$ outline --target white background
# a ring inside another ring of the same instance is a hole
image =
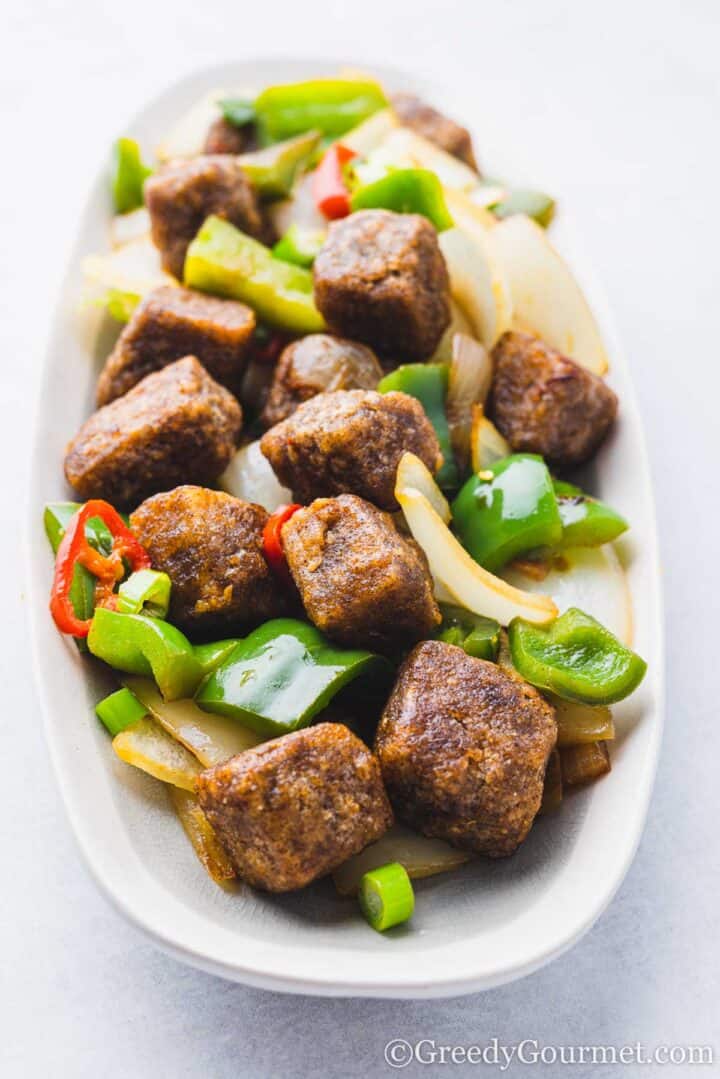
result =
[[[718,508],[720,171],[718,159],[720,8],[716,2],[490,0],[358,0],[354,3],[247,2],[159,3],[135,0],[24,1],[2,16],[0,54],[0,313],[3,451],[0,759],[3,765],[0,819],[0,1074],[9,1077],[210,1077],[386,1074],[381,1048],[393,1036],[452,1044],[536,1038],[547,1044],[713,1044],[720,1061],[718,911],[718,652],[720,525]],[[632,364],[647,431],[657,493],[666,594],[668,685],[666,737],[648,826],[634,865],[610,909],[574,951],[525,981],[477,996],[437,1002],[316,1001],[245,989],[190,970],[163,956],[119,919],[96,892],[77,856],[51,775],[34,691],[23,599],[25,484],[35,391],[48,319],[87,186],[128,116],[170,81],[197,66],[265,53],[334,55],[343,60],[388,63],[459,83],[487,110],[499,109],[517,129],[542,179],[555,178],[581,226],[588,253],[606,287]],[[570,1069],[567,1074],[611,1076],[617,1069]],[[449,1074],[476,1074],[483,1069],[448,1065]],[[435,1073],[418,1065],[404,1075]]]

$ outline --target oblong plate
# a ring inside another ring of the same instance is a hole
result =
[[[632,860],[646,816],[661,736],[663,659],[658,562],[652,497],[643,436],[625,361],[603,297],[573,245],[563,198],[553,240],[571,262],[601,323],[612,364],[609,380],[621,397],[621,421],[594,468],[594,489],[631,519],[631,540],[623,549],[635,606],[635,645],[649,662],[649,675],[640,691],[616,711],[618,734],[610,777],[569,797],[559,815],[539,820],[522,849],[509,861],[472,863],[455,873],[418,882],[416,913],[410,927],[384,936],[371,932],[357,915],[354,902],[337,898],[328,880],[295,895],[268,898],[242,888],[231,894],[212,885],[195,859],[160,785],[118,761],[91,708],[107,689],[100,676],[55,629],[46,609],[52,562],[42,528],[42,505],[67,495],[62,473],[63,447],[91,410],[97,366],[108,348],[99,322],[78,314],[81,256],[106,248],[110,207],[105,176],[99,176],[91,190],[52,327],[39,405],[29,497],[29,573],[35,662],[49,745],[69,818],[87,863],[103,891],[134,925],[174,956],[216,974],[257,986],[312,994],[411,997],[453,995],[494,986],[529,973],[570,947],[596,920],[620,884]],[[140,114],[126,132],[153,147],[185,108],[205,92],[219,86],[256,85],[335,72],[337,65],[326,61],[261,60],[204,70],[173,86]],[[413,87],[473,126],[473,103],[390,70],[379,73],[389,85]],[[515,167],[522,133],[512,132],[494,148],[493,168]]]

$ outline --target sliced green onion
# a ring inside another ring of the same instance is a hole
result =
[[[412,915],[414,908],[414,893],[410,879],[403,865],[396,861],[365,873],[360,882],[358,897],[361,909],[368,923],[379,932],[407,921]]]
[[[148,710],[128,688],[123,688],[106,697],[97,704],[95,710],[98,717],[113,737],[148,714]]]
[[[143,613],[161,619],[165,618],[168,610],[171,590],[171,579],[166,573],[148,569],[144,569],[133,573],[121,584],[118,593],[117,610],[122,613],[133,614]]]

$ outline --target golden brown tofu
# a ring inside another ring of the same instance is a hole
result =
[[[527,835],[541,804],[546,766],[557,736],[553,709],[534,688],[490,662],[468,656],[461,648],[435,640],[419,644],[403,664],[379,725],[374,744],[388,794],[397,816],[426,835],[441,838],[465,850],[496,857],[512,854]]]
[[[85,423],[68,447],[65,459],[65,477],[81,499],[104,498],[120,509],[131,508],[150,495],[185,482],[207,484],[214,482],[227,466],[237,446],[242,424],[242,410],[234,395],[213,380],[194,357],[185,357],[147,376],[126,394],[95,412]]]
[[[393,820],[376,759],[363,743],[342,724],[321,723],[259,745],[199,775],[198,796],[201,805],[242,879],[254,886],[274,893],[298,889],[325,875],[384,834]]]

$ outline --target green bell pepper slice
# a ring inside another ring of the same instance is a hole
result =
[[[87,640],[89,652],[115,669],[128,673],[153,677],[166,701],[193,696],[203,676],[203,670],[188,639],[177,628],[162,620],[138,614],[126,614],[100,607],[95,611]]]
[[[537,547],[556,546],[562,538],[562,525],[550,474],[542,458],[532,454],[514,454],[494,463],[484,472],[471,477],[462,488],[452,506],[453,525],[461,543],[476,561],[491,572],[495,572],[514,557]]]
[[[461,607],[441,604],[442,622],[440,628],[436,634],[436,639],[460,647],[469,655],[473,657],[495,662],[498,654],[500,641],[500,625],[495,620],[475,614]]]
[[[312,130],[320,131],[323,135],[337,138],[386,106],[388,102],[379,84],[375,81],[354,79],[316,79],[309,81],[271,86],[265,89],[255,100],[255,110],[262,138],[267,142],[276,142]]]
[[[162,619],[167,615],[171,591],[171,579],[166,573],[149,569],[144,569],[132,573],[118,588],[117,610],[122,613],[137,614],[141,613]]]
[[[139,145],[135,140],[125,137],[117,139],[113,147],[111,181],[113,199],[116,212],[122,214],[141,207],[144,202],[143,186],[145,179],[154,171],[142,163]]]
[[[278,736],[308,725],[343,686],[362,676],[374,678],[391,672],[387,661],[369,651],[341,649],[332,644],[312,625],[295,619],[283,618],[270,621],[259,627],[243,640],[202,686],[195,699],[200,709],[234,718],[264,736]]]
[[[203,291],[243,301],[251,306],[263,322],[297,335],[324,331],[325,323],[313,301],[313,275],[306,269],[274,258],[271,251],[261,243],[241,232],[228,222],[216,216],[207,219],[188,249],[184,271],[185,284]]]
[[[441,488],[448,490],[456,489],[459,481],[459,474],[453,452],[446,410],[446,402],[449,378],[449,368],[447,364],[419,363],[400,366],[383,378],[376,389],[381,393],[396,391],[403,392],[419,400],[435,430],[443,457],[443,463],[435,478]]]
[[[540,225],[545,228],[549,226],[554,216],[556,205],[555,200],[549,196],[540,192],[522,189],[515,189],[497,203],[493,204],[490,208],[495,216],[502,219],[518,214],[524,214],[530,217]]]
[[[87,620],[93,616],[96,578],[80,564],[75,564],[69,596],[76,615],[80,620]],[[69,521],[82,507],[82,503],[70,502],[49,503],[44,510],[44,528],[54,554],[56,554]],[[96,516],[86,522],[85,533],[89,543],[102,554],[109,555],[112,548],[112,536],[103,521]],[[76,645],[81,652],[87,652],[87,644],[84,638],[76,638]]]
[[[286,141],[252,152],[238,155],[237,160],[252,182],[261,198],[268,201],[285,197],[290,194],[293,184],[298,173],[310,164],[320,144],[321,136],[318,131],[312,131]]]
[[[647,670],[645,661],[620,641],[598,621],[577,608],[571,608],[547,626],[538,626],[517,618],[510,623],[508,634],[513,665],[526,681],[541,689],[552,692],[562,698],[591,705],[608,705],[624,699],[640,684]]]
[[[447,208],[439,178],[431,170],[410,168],[397,168],[373,182],[359,187],[351,196],[351,211],[373,208],[382,208],[401,213],[416,213],[425,216],[439,232],[453,227],[454,222]]]
[[[303,228],[295,222],[285,233],[272,249],[273,256],[286,262],[309,269],[313,264],[325,241],[326,235],[325,231]]]
[[[572,484],[554,479],[553,484],[562,524],[562,537],[557,545],[561,548],[591,546],[599,546],[613,541],[628,529],[628,522],[618,513],[606,504],[587,495],[579,488]]]
[[[195,657],[202,667],[203,678],[212,673],[227,659],[230,654],[240,642],[240,638],[233,638],[193,645],[193,649]]]
[[[113,737],[147,715],[148,711],[131,690],[125,687],[114,692],[99,702],[95,707],[96,714],[108,731]]]

